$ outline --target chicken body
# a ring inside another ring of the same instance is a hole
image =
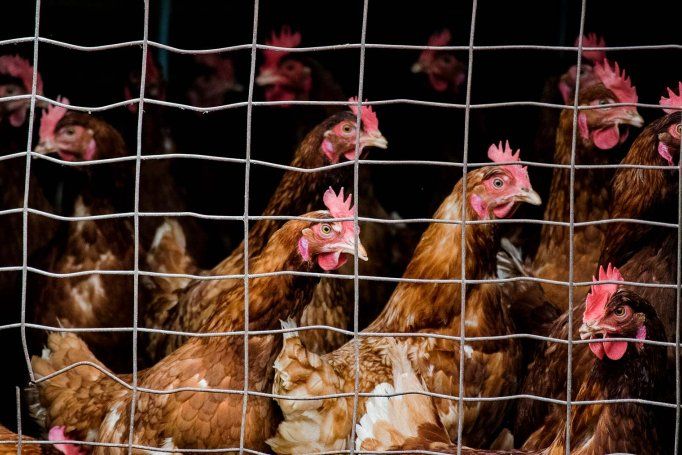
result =
[[[570,222],[570,195],[572,190],[574,195],[574,222],[598,221],[608,218],[610,197],[607,183],[613,174],[613,169],[575,169],[574,187],[570,185],[571,170],[558,168],[554,171],[544,219],[553,221]],[[569,258],[571,246],[568,226],[543,225],[541,232],[541,242],[533,261],[533,274],[541,278],[560,281],[568,281],[569,273]],[[604,240],[604,229],[602,224],[574,227],[573,246],[574,255],[573,270],[573,280],[579,282],[589,281],[595,269]],[[573,111],[564,109],[561,114],[556,136],[556,146],[554,160],[556,164],[571,164],[571,158],[573,131]],[[578,138],[576,142],[575,159],[576,164],[606,164],[618,159],[618,148],[609,150],[600,150],[590,139]],[[590,105],[598,100],[609,99],[618,99],[602,83],[581,89],[579,105]],[[542,287],[548,300],[562,310],[568,309],[568,288],[563,285],[541,283]],[[574,304],[580,302],[587,292],[587,286],[574,290]],[[591,127],[596,128],[603,123],[610,124],[610,120],[601,121],[597,118],[597,124]]]
[[[285,339],[285,345],[275,363],[276,375],[272,392],[290,397],[277,400],[284,415],[284,421],[278,428],[277,435],[267,442],[278,453],[304,453],[345,448],[351,430],[352,414],[352,398],[327,399],[298,401],[297,397],[320,396],[333,393],[353,392],[355,383],[355,344],[352,340],[340,348],[323,356],[307,351],[297,336]],[[507,308],[497,286],[488,284],[467,286],[466,313],[462,314],[460,284],[400,282],[380,316],[363,332],[418,332],[458,337],[461,319],[466,318],[467,336],[477,336],[511,334],[514,330]],[[464,346],[464,396],[499,396],[514,392],[519,368],[520,352],[516,340],[478,342]],[[425,231],[403,278],[455,279],[460,277],[462,253],[461,227],[455,224],[434,223]],[[453,340],[425,336],[404,338],[414,368],[423,376],[430,392],[458,395],[459,343]],[[466,227],[466,278],[479,279],[494,276],[494,257],[497,245],[494,225],[478,224]],[[359,339],[359,392],[368,392],[391,377],[391,366],[387,356],[390,339],[363,337]],[[507,404],[503,402],[464,403],[463,434],[467,444],[486,445],[501,423]],[[461,180],[433,217],[440,220],[460,220],[462,184]],[[457,404],[449,400],[438,400],[436,405],[440,416],[450,435],[457,432]],[[484,170],[468,173],[468,191],[481,181]],[[364,412],[366,399],[360,398],[359,414]],[[467,217],[472,216],[472,208],[466,203]]]
[[[418,393],[427,391],[423,381],[417,377],[405,350],[394,345],[389,350],[393,373],[391,382],[378,385],[372,392],[377,395],[398,394],[390,397],[378,396],[369,399],[366,412],[357,425],[356,450],[373,451],[402,451],[456,453],[457,447],[445,430],[437,414],[431,397]],[[574,406],[571,415],[571,455],[617,453],[658,454],[659,450],[657,432],[652,407],[639,403],[616,403]],[[665,354],[656,346],[630,343],[624,357],[617,360],[592,358],[588,360],[590,371],[576,396],[577,401],[632,399],[657,399],[657,390],[664,382]],[[521,450],[486,450],[462,447],[462,454],[501,454],[562,455],[566,453],[565,428],[566,413],[564,406],[559,408],[533,436],[537,440],[531,441]],[[652,307],[640,297],[631,293],[617,295],[615,302],[636,302],[633,307],[644,314],[647,340],[663,340],[665,336],[661,322]],[[632,438],[633,431],[637,432],[638,438]]]
[[[671,284],[675,282],[676,258],[676,234],[667,232],[664,228],[652,228],[630,223],[618,223],[607,228],[605,232],[604,248],[600,250],[601,258],[597,259],[600,264],[617,264],[627,281]],[[670,200],[677,192],[677,179],[666,171],[622,168],[616,172],[611,187],[613,198],[610,209],[611,216],[616,218],[651,219],[655,208],[655,214],[673,213],[660,208],[677,202]],[[563,345],[543,341],[529,367],[521,388],[522,393],[559,399],[566,399],[567,352]],[[652,165],[664,165],[665,161],[657,153],[658,135],[679,121],[679,114],[671,114],[648,125],[633,143],[622,163],[629,164]],[[518,405],[514,433],[518,443],[523,443],[530,434],[541,425],[551,408],[549,404],[533,400],[521,400]],[[671,289],[648,287],[633,287],[638,293],[651,302],[664,323],[666,333],[675,333],[675,292]],[[573,381],[575,394],[589,372],[590,350],[584,345],[573,345]],[[555,338],[568,339],[568,313],[564,312],[551,326],[546,335]],[[584,301],[573,308],[573,337],[577,339],[581,318],[585,308]],[[592,267],[588,280],[595,271]]]
[[[129,218],[114,218],[71,221],[64,223],[60,234],[37,262],[48,271],[63,274],[93,271],[95,273],[57,278],[41,275],[31,276],[29,297],[34,311],[34,320],[40,324],[51,326],[60,324],[64,327],[131,327],[133,319],[133,277],[125,274],[99,274],[95,271],[133,270],[134,257],[133,224]],[[125,212],[131,208],[133,194],[131,182],[132,168],[128,163],[111,163],[109,164],[69,168],[65,170],[65,199],[71,201],[70,216],[81,217]],[[112,158],[125,156],[127,151],[120,135],[107,123],[89,115],[72,112],[66,114],[55,127],[55,132],[79,128],[83,131],[91,131],[97,158]],[[129,371],[131,367],[132,338],[125,332],[91,332],[82,334],[89,346],[116,371]],[[37,149],[47,153],[57,152],[57,148],[42,140]]]
[[[241,283],[242,279],[200,280],[189,282],[185,279],[169,278],[154,278],[153,282],[155,287],[146,320],[147,326],[182,331],[197,331],[213,313],[217,295]],[[351,185],[351,167],[314,172],[287,171],[262,215],[273,216],[305,212],[320,204],[322,192],[330,186]],[[319,167],[330,163],[321,148],[326,132],[339,122],[356,120],[351,112],[343,112],[328,118],[309,133],[299,146],[291,165],[298,168],[309,169]],[[255,221],[249,232],[249,256],[254,257],[261,253],[271,235],[284,223],[280,220],[269,219]],[[184,247],[180,245],[170,263],[154,256],[168,250],[167,246],[150,250],[149,260],[157,270],[161,267],[168,271],[179,273],[198,273],[192,260],[185,257]],[[186,341],[187,337],[149,334],[148,352],[152,359],[158,359],[172,352]],[[243,242],[224,260],[211,270],[203,273],[209,275],[227,275],[244,273],[244,247]],[[340,280],[322,278],[322,282],[332,282]]]
[[[244,338],[223,336],[195,337],[152,367],[139,373],[138,387],[166,391],[187,387],[197,390],[157,394],[139,392],[136,403],[134,443],[153,447],[194,449],[205,448],[234,447],[239,445],[241,427],[245,432],[245,447],[262,451],[275,426],[275,404],[269,398],[249,397],[245,420],[242,425],[242,395],[213,392],[209,389],[245,390],[244,370],[248,368],[248,388],[252,391],[268,391],[272,382],[272,363],[281,345],[281,335],[250,336],[248,340],[248,365],[245,365]],[[79,439],[90,437],[102,442],[127,443],[132,392],[91,366],[80,366],[39,385],[43,410],[38,412],[49,425],[64,425],[69,434]],[[265,330],[277,328],[280,320],[296,316],[311,297],[318,278],[309,276],[282,274],[250,279],[248,330]],[[279,271],[311,271],[310,263],[301,256],[299,242],[302,233],[313,224],[309,221],[290,221],[273,235],[261,254],[252,260],[250,271],[256,273]],[[32,364],[38,377],[43,377],[74,362],[87,360],[105,368],[92,354],[82,340],[73,334],[51,334],[48,341],[49,350],[41,357],[33,357]],[[245,323],[244,307],[245,290],[243,281],[238,285],[217,295],[213,315],[201,329],[205,332],[217,332],[243,330]],[[329,212],[321,211],[302,215],[309,218],[329,218]],[[94,453],[119,453],[117,448],[98,447]],[[129,383],[132,378],[128,374],[120,378]]]

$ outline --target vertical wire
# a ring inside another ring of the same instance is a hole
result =
[[[570,169],[569,214],[569,285],[568,306],[567,365],[566,404],[565,450],[566,454],[570,455],[572,380],[572,368],[573,360],[572,356],[573,340],[573,309],[574,287],[574,232],[575,214],[574,205],[575,159],[577,140],[577,126],[582,57],[584,27],[586,11],[586,0],[582,0],[578,40],[576,84],[573,104],[572,135]]]
[[[259,10],[259,0],[254,1],[250,70],[247,103],[247,113],[245,155],[244,211],[243,220],[244,226],[243,259],[244,269],[244,341],[244,382],[240,433],[239,454],[243,455],[246,432],[245,427],[248,401],[249,383],[249,349],[248,345],[249,329],[249,282],[249,203],[250,181],[251,136],[252,128],[253,95],[257,50],[258,16]]]
[[[22,215],[22,269],[21,292],[21,317],[20,321],[22,346],[31,382],[35,382],[35,378],[30,359],[27,342],[26,331],[27,278],[28,272],[28,211],[30,188],[31,154],[35,115],[37,85],[38,69],[38,55],[39,33],[41,0],[36,0],[33,57],[33,65],[32,84],[28,122],[28,133],[26,155],[25,170],[24,193]]]
[[[361,34],[359,72],[356,124],[355,153],[353,167],[353,191],[354,205],[353,220],[355,243],[354,249],[353,268],[354,299],[353,322],[354,364],[354,388],[351,433],[349,440],[350,455],[354,455],[357,415],[359,400],[360,353],[359,326],[359,275],[358,271],[359,263],[358,253],[359,245],[359,231],[358,227],[359,205],[359,167],[360,137],[364,83],[366,44],[366,35],[369,0],[363,0],[363,10]]]
[[[478,0],[473,0],[468,49],[468,61],[464,127],[464,138],[462,164],[462,195],[460,211],[461,231],[461,264],[460,276],[461,280],[460,297],[460,327],[459,350],[458,397],[457,454],[461,455],[462,451],[463,418],[464,414],[463,406],[464,388],[464,357],[466,308],[466,219],[467,183],[470,119],[472,75],[474,49],[474,41],[477,7]]]
[[[140,183],[142,147],[142,136],[147,65],[149,21],[149,0],[144,0],[144,16],[140,89],[138,109],[135,168],[134,203],[133,219],[134,223],[134,253],[133,286],[133,320],[132,343],[132,384],[130,410],[130,419],[128,441],[128,454],[131,455],[133,447],[135,422],[135,416],[137,397],[138,369],[138,329],[139,283],[139,215]]]
[[[680,379],[680,321],[681,313],[680,304],[682,295],[682,252],[681,248],[682,242],[682,150],[682,143],[680,146],[680,154],[678,160],[678,222],[676,279],[676,300],[675,357],[675,395],[676,399],[675,418],[674,449],[674,454],[677,455],[679,452],[680,411],[681,402]]]
[[[17,448],[17,454],[20,455],[22,454],[23,440],[22,417],[21,410],[21,395],[19,387],[15,387],[16,403],[17,432],[18,437]]]

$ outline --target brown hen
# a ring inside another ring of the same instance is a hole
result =
[[[364,332],[423,332],[425,337],[406,338],[413,366],[426,378],[429,391],[446,394],[457,394],[460,350],[457,341],[446,338],[429,338],[426,334],[459,336],[461,317],[466,317],[467,336],[504,335],[515,331],[498,285],[480,284],[467,286],[466,316],[462,315],[460,285],[456,283],[424,283],[407,281],[399,284],[381,314]],[[355,382],[355,343],[351,341],[335,351],[321,357],[305,349],[298,337],[288,337],[275,364],[276,374],[273,393],[290,397],[277,399],[285,419],[268,443],[277,453],[300,453],[344,449],[351,429],[352,398],[298,401],[297,397],[310,397],[353,391]],[[463,182],[459,181],[433,217],[440,222],[432,223],[424,234],[404,275],[408,279],[454,280],[460,278],[463,253],[460,221],[463,208],[467,220],[510,217],[519,202],[540,203],[539,197],[531,188],[526,169],[516,165],[487,167],[469,172],[466,178],[468,200],[462,201]],[[464,348],[466,370],[464,380],[465,396],[500,396],[515,391],[520,357],[517,341],[510,339],[467,344]],[[496,224],[470,224],[466,228],[466,278],[476,280],[494,276],[497,245]],[[389,339],[364,337],[359,339],[359,392],[367,392],[390,377],[391,371],[386,355]],[[507,404],[502,401],[464,404],[464,436],[467,443],[485,445],[499,426]],[[451,400],[439,400],[436,407],[449,433],[456,432],[457,406]],[[519,159],[507,145],[504,149],[490,147],[489,156],[496,161],[511,161]],[[365,400],[361,398],[359,412],[364,412]]]
[[[244,364],[244,338],[240,335],[195,337],[152,367],[139,373],[138,387],[166,391],[188,387],[194,389],[170,394],[139,393],[136,403],[134,443],[168,449],[193,449],[235,447],[240,444],[240,428],[244,431],[245,447],[262,451],[275,426],[276,406],[270,398],[249,396],[245,419],[242,426],[242,395],[213,392],[209,389],[244,390],[244,370],[248,368],[248,389],[255,392],[266,392],[271,388],[273,372],[271,365],[281,345],[281,335],[251,335],[248,339],[248,365]],[[124,443],[128,441],[131,391],[90,366],[80,366],[39,384],[45,424],[65,426],[69,435],[80,440],[89,437],[101,442]],[[295,220],[288,222],[273,234],[261,253],[250,261],[250,272],[254,274],[283,271],[301,272],[337,270],[357,248],[360,258],[366,259],[363,246],[355,241],[356,235],[352,222],[303,221]],[[278,329],[279,320],[297,316],[311,297],[319,278],[315,276],[285,273],[249,279],[248,331]],[[87,360],[102,366],[78,337],[72,334],[51,334],[47,351],[31,360],[39,379],[77,361]],[[245,289],[243,280],[238,285],[217,295],[213,314],[201,328],[202,333],[243,330],[245,323],[244,305]],[[318,219],[347,217],[352,214],[349,200],[338,199],[330,189],[324,198],[329,210],[306,213],[303,217]],[[98,447],[94,453],[116,453],[118,449]],[[130,382],[130,376],[121,376],[124,381]]]

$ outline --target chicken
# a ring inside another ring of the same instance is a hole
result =
[[[412,73],[423,73],[427,75],[429,83],[434,90],[438,92],[449,92],[454,95],[459,94],[462,85],[466,79],[467,75],[466,65],[458,60],[452,51],[431,49],[425,49],[421,54],[418,60],[412,67]],[[432,34],[427,43],[428,46],[446,46],[450,45],[451,39],[451,33],[447,28],[439,32]]]
[[[674,230],[629,223],[615,223],[608,226],[599,263],[619,264],[623,274],[629,281],[645,283],[663,283],[672,284],[676,283],[677,251],[677,235]],[[639,219],[651,219],[655,221],[671,221],[667,218],[674,216],[673,211],[660,209],[675,204],[678,188],[677,177],[670,171],[620,168],[616,171],[611,184],[612,202],[609,210],[612,218]],[[649,124],[636,138],[622,164],[660,166],[679,161],[680,142],[678,128],[682,117],[679,112],[673,112]],[[566,385],[567,352],[553,342],[543,342],[531,364],[521,387],[521,393],[560,399],[565,399]],[[522,443],[542,422],[551,409],[547,403],[534,400],[519,400],[514,432],[517,442]],[[649,287],[632,287],[635,291],[651,302],[664,323],[666,332],[674,340],[676,299],[674,290]],[[579,345],[573,347],[573,385],[579,386],[588,373],[587,366],[590,353],[586,347]],[[564,313],[551,327],[546,335],[554,338],[567,339],[568,329],[568,314]],[[584,304],[574,305],[572,333],[577,336]],[[678,99],[674,103],[682,106],[682,100]],[[600,273],[600,280],[605,277]]]
[[[23,152],[27,145],[27,114],[29,106],[29,99],[0,102],[0,156]],[[0,180],[2,187],[0,198],[0,211],[22,208],[24,204],[26,157],[22,155],[12,159],[0,159]],[[2,55],[0,59],[0,97],[16,96],[30,94],[32,89],[33,68],[29,62],[18,56]],[[0,230],[3,234],[3,246],[0,250],[0,267],[18,266],[22,265],[23,221],[21,213],[8,213],[0,216]],[[29,241],[27,245],[29,257],[42,248],[56,235],[58,224],[55,220],[34,214],[28,214],[28,231]],[[55,212],[53,203],[44,192],[42,182],[36,174],[45,174],[45,169],[37,163],[33,163],[29,183],[28,207],[50,213]],[[5,301],[13,301],[19,290],[17,283],[20,274],[7,271],[0,273],[0,297]],[[37,93],[42,94],[43,84],[39,73],[37,79]]]
[[[94,273],[60,278],[38,275],[30,277],[30,301],[36,323],[53,326],[59,324],[64,327],[131,327],[133,319],[133,276]],[[37,260],[41,267],[53,273],[74,273],[92,270],[132,270],[134,251],[132,219],[125,218],[69,221],[43,257]],[[124,157],[127,153],[122,137],[109,125],[96,117],[55,106],[44,112],[40,126],[40,142],[35,149],[40,154],[54,154],[67,163]],[[65,193],[73,195],[68,215],[73,216],[103,215],[131,211],[133,199],[132,182],[133,172],[129,162],[68,167],[70,172]],[[131,336],[125,332],[91,332],[81,334],[95,352],[116,369],[131,369],[130,360],[123,353],[132,353]]]
[[[458,395],[459,347],[457,341],[445,338],[431,338],[427,335],[460,336],[460,317],[465,317],[466,336],[506,335],[514,333],[514,328],[498,285],[488,284],[467,285],[466,312],[462,314],[460,285],[456,283],[426,283],[401,281],[380,315],[362,333],[389,332],[421,332],[426,336],[405,338],[414,368],[423,376],[430,391],[450,395]],[[497,224],[472,224],[466,226],[466,253],[462,249],[461,225],[456,224],[461,218],[463,209],[468,220],[484,220],[510,217],[520,202],[540,204],[539,196],[532,189],[526,169],[516,164],[484,167],[470,172],[466,175],[467,201],[462,201],[463,181],[458,182],[433,217],[437,220],[425,232],[403,277],[407,279],[451,280],[460,278],[462,255],[466,254],[465,277],[470,281],[494,277],[494,259],[499,243],[496,234]],[[284,415],[276,436],[267,441],[276,453],[303,453],[340,450],[346,446],[351,429],[352,398],[300,401],[296,398],[353,391],[355,379],[355,343],[351,341],[333,352],[320,356],[306,350],[297,336],[286,338],[282,351],[275,362],[276,372],[273,393],[285,396],[277,400]],[[515,338],[467,344],[463,347],[466,369],[463,394],[470,397],[501,396],[514,393],[520,367],[520,352]],[[480,446],[490,443],[502,421],[508,402],[464,403],[463,427],[464,443]],[[378,384],[390,379],[391,370],[386,358],[388,339],[363,336],[359,340],[359,392],[369,392]],[[457,403],[442,398],[436,404],[439,415],[451,436],[457,432]],[[512,162],[519,159],[519,153],[513,154],[509,144],[489,147],[488,155],[494,162]],[[361,398],[358,413],[364,413],[365,399]]]
[[[601,220],[608,217],[609,197],[607,182],[614,173],[608,169],[580,169],[575,171],[575,180],[573,190],[570,184],[570,169],[556,168],[554,172],[548,201],[544,216],[544,220],[568,222],[570,217],[569,192],[574,191],[574,222]],[[576,143],[575,164],[606,164],[620,159],[616,148],[628,137],[628,126],[641,127],[644,122],[635,107],[626,106],[583,110],[578,115],[578,139]],[[596,106],[615,102],[626,103],[637,103],[637,92],[616,62],[613,68],[605,59],[603,64],[597,63],[594,68],[595,78],[591,83],[586,83],[580,87],[579,105],[584,106]],[[540,246],[532,262],[532,275],[545,279],[568,281],[570,243],[567,226],[553,225],[542,225]],[[575,227],[573,240],[574,254],[573,281],[588,281],[596,266],[604,239],[603,228],[597,225]],[[573,133],[573,110],[566,109],[562,111],[556,137],[556,146],[554,160],[557,164],[570,164]],[[563,311],[568,307],[568,290],[566,286],[542,283],[546,298]],[[575,302],[581,301],[587,291],[576,287]]]
[[[341,89],[334,80],[331,74],[316,61],[300,53],[293,53],[282,50],[265,49],[263,53],[264,61],[260,68],[259,73],[255,81],[257,85],[265,88],[265,97],[267,101],[316,100],[337,100],[344,99]],[[273,32],[270,39],[266,41],[266,45],[287,48],[296,48],[301,42],[302,37],[300,32],[292,32],[289,26],[283,26],[279,35]],[[332,105],[328,114],[335,112],[338,108]]]
[[[186,387],[202,389],[168,394],[138,394],[133,443],[173,450],[239,446],[243,396],[211,392],[211,389],[244,390],[244,368],[248,367],[248,389],[253,392],[266,392],[271,388],[273,373],[271,365],[281,345],[281,335],[251,335],[248,340],[248,365],[244,365],[244,338],[220,336],[195,337],[152,367],[139,373],[138,388],[168,390]],[[272,235],[262,252],[251,260],[250,273],[261,274],[281,271],[300,272],[330,272],[341,267],[356,250],[360,259],[368,259],[352,221],[325,221],[330,218],[346,218],[354,215],[350,196],[346,199],[328,189],[323,198],[328,210],[307,213],[301,216],[315,221],[291,220]],[[38,384],[47,426],[63,425],[70,436],[80,440],[89,436],[101,442],[120,443],[128,441],[131,391],[90,366],[80,366]],[[248,331],[278,329],[280,319],[295,318],[309,300],[319,277],[302,274],[284,273],[249,279]],[[42,357],[33,356],[32,365],[38,377],[44,377],[76,361],[87,360],[102,365],[75,334],[52,334]],[[245,285],[243,281],[218,295],[212,316],[201,328],[202,333],[244,330]],[[250,396],[243,428],[245,447],[261,451],[266,447],[264,441],[275,429],[275,403],[268,398]],[[116,453],[115,449],[100,447],[94,453]],[[130,376],[120,378],[129,382]]]
[[[147,326],[182,331],[197,331],[215,311],[216,297],[224,290],[232,287],[242,280],[199,280],[188,283],[186,279],[155,277],[150,280],[154,295],[146,319]],[[353,112],[347,111],[333,115],[314,128],[301,143],[291,164],[293,168],[310,169],[355,159],[356,118]],[[350,187],[352,167],[344,167],[321,172],[306,172],[290,171],[286,172],[263,214],[267,216],[280,216],[309,210],[319,203],[322,192],[325,188],[345,183]],[[249,232],[249,256],[254,257],[261,253],[271,235],[284,223],[280,220],[266,219],[253,223]],[[367,147],[386,147],[386,140],[379,131],[376,115],[370,108],[364,106],[361,120],[360,153]],[[183,266],[193,267],[193,261],[184,259],[182,244],[172,259],[167,261],[155,257],[159,248],[151,248],[147,258],[156,270],[178,273],[190,273]],[[172,352],[185,341],[186,337],[151,334],[147,352],[155,360]],[[229,275],[243,273],[244,247],[242,243],[229,256],[205,275]],[[169,240],[183,236],[175,229],[167,229]],[[338,280],[323,279],[327,286],[334,286]],[[157,239],[158,244],[166,245],[162,232]],[[162,251],[169,247],[163,246]]]
[[[264,57],[256,83],[264,88],[266,101],[276,102],[313,100],[320,101],[335,101],[346,98],[331,73],[318,62],[302,53],[268,49],[263,51]],[[365,243],[375,260],[360,266],[358,274],[369,276],[397,276],[402,273],[419,238],[410,226],[385,223],[363,223]],[[354,290],[352,282],[333,282],[318,288],[312,303],[305,311],[301,323],[305,325],[322,325],[350,329],[354,300]],[[307,131],[324,116],[338,111],[341,106],[304,106],[278,104],[269,113],[272,117],[260,121],[268,125],[268,135],[261,138],[266,141],[271,137],[277,137],[278,145],[293,132],[297,140],[303,131]],[[377,197],[372,184],[372,171],[369,166],[359,166],[359,210],[362,217],[381,219],[397,218],[385,209]],[[302,337],[307,347],[318,353],[329,352],[347,341],[347,337],[337,332],[322,330],[301,332]],[[374,281],[369,283],[361,281],[359,285],[359,301],[384,302],[394,290],[394,284],[390,282]],[[289,26],[284,26],[279,34],[273,32],[266,44],[283,48],[294,48],[300,45],[302,38],[301,32],[292,32]],[[363,318],[367,324],[379,313],[381,307],[365,308]],[[279,148],[259,146],[255,148],[280,150]],[[347,267],[344,273],[353,274],[352,267]],[[272,133],[273,126],[279,129]]]
[[[586,374],[578,384],[579,389],[574,401],[614,400],[619,399],[660,400],[666,380],[666,348],[636,341],[641,340],[665,341],[666,337],[664,327],[653,306],[641,296],[616,284],[595,284],[586,299],[579,333],[582,339],[603,340],[610,338],[629,338],[634,341],[592,342],[584,350],[595,356]],[[642,403],[619,403],[614,405],[602,404],[575,406],[571,414],[571,432],[572,454],[621,453],[656,454],[660,452],[654,408]],[[565,454],[565,407],[557,407],[540,428],[532,434],[522,448],[535,450],[551,445],[550,453]],[[609,264],[606,271],[600,275],[600,280],[622,281],[623,277],[618,270]],[[638,434],[636,438],[631,437],[633,430]]]
[[[577,401],[629,399],[653,400],[658,398],[657,389],[665,380],[665,355],[660,346],[645,344],[637,340],[661,341],[666,337],[661,322],[652,306],[636,293],[622,289],[617,291],[618,285],[612,284],[593,285],[580,331],[583,338],[596,340],[611,337],[633,338],[633,341],[595,342],[589,344],[593,357],[589,362],[591,371],[578,392]],[[379,384],[372,393],[378,395],[368,399],[366,412],[357,425],[356,450],[371,451],[424,451],[454,453],[457,449],[439,419],[423,381],[418,379],[410,363],[406,350],[394,347],[389,352],[393,373],[393,384],[385,383]],[[618,453],[660,454],[653,407],[640,403],[574,405],[571,414],[571,455]],[[565,438],[566,407],[560,407],[534,435],[541,443],[519,450],[506,450],[492,451],[462,447],[462,454],[527,454],[562,455],[566,453]]]
[[[534,151],[537,155],[536,159],[540,161],[547,161],[554,152],[556,141],[556,136],[561,110],[554,108],[547,107],[540,110],[538,129],[534,144]],[[547,103],[573,105],[577,71],[577,65],[573,65],[563,75],[550,77],[545,84],[541,98],[541,102]],[[602,64],[606,57],[606,51],[587,51],[583,50],[581,66],[581,87],[595,83],[594,65],[598,63]],[[606,45],[604,38],[593,33],[583,36],[583,47],[602,47]],[[573,45],[578,46],[578,37]]]

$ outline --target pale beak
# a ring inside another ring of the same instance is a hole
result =
[[[515,199],[520,202],[525,202],[529,204],[538,206],[542,204],[542,200],[538,193],[531,188],[522,188],[520,192],[515,196]]]
[[[355,244],[352,239],[349,241],[332,245],[328,248],[345,253],[355,255]],[[367,253],[361,241],[358,239],[357,249],[358,253],[358,258],[366,262],[368,259]]]
[[[43,155],[47,155],[51,153],[56,153],[58,150],[56,146],[49,140],[45,140],[36,145],[34,149],[35,152]]]
[[[611,118],[611,120],[625,125],[630,125],[634,127],[639,128],[644,125],[644,120],[641,116],[636,109],[618,109]]]
[[[417,62],[413,64],[411,68],[412,73],[419,73],[424,71],[424,68],[422,64],[418,62]]]
[[[256,78],[255,81],[257,85],[262,86],[271,85],[285,81],[284,78],[272,70],[266,70],[261,72]]]
[[[604,335],[610,332],[614,332],[617,328],[607,325],[600,325],[596,319],[592,321],[587,321],[582,324],[579,329],[581,339],[588,339],[593,337],[593,335],[598,334]]]
[[[373,131],[373,132],[362,136],[361,141],[361,146],[371,146],[383,149],[386,149],[388,145],[386,138],[378,131]]]

